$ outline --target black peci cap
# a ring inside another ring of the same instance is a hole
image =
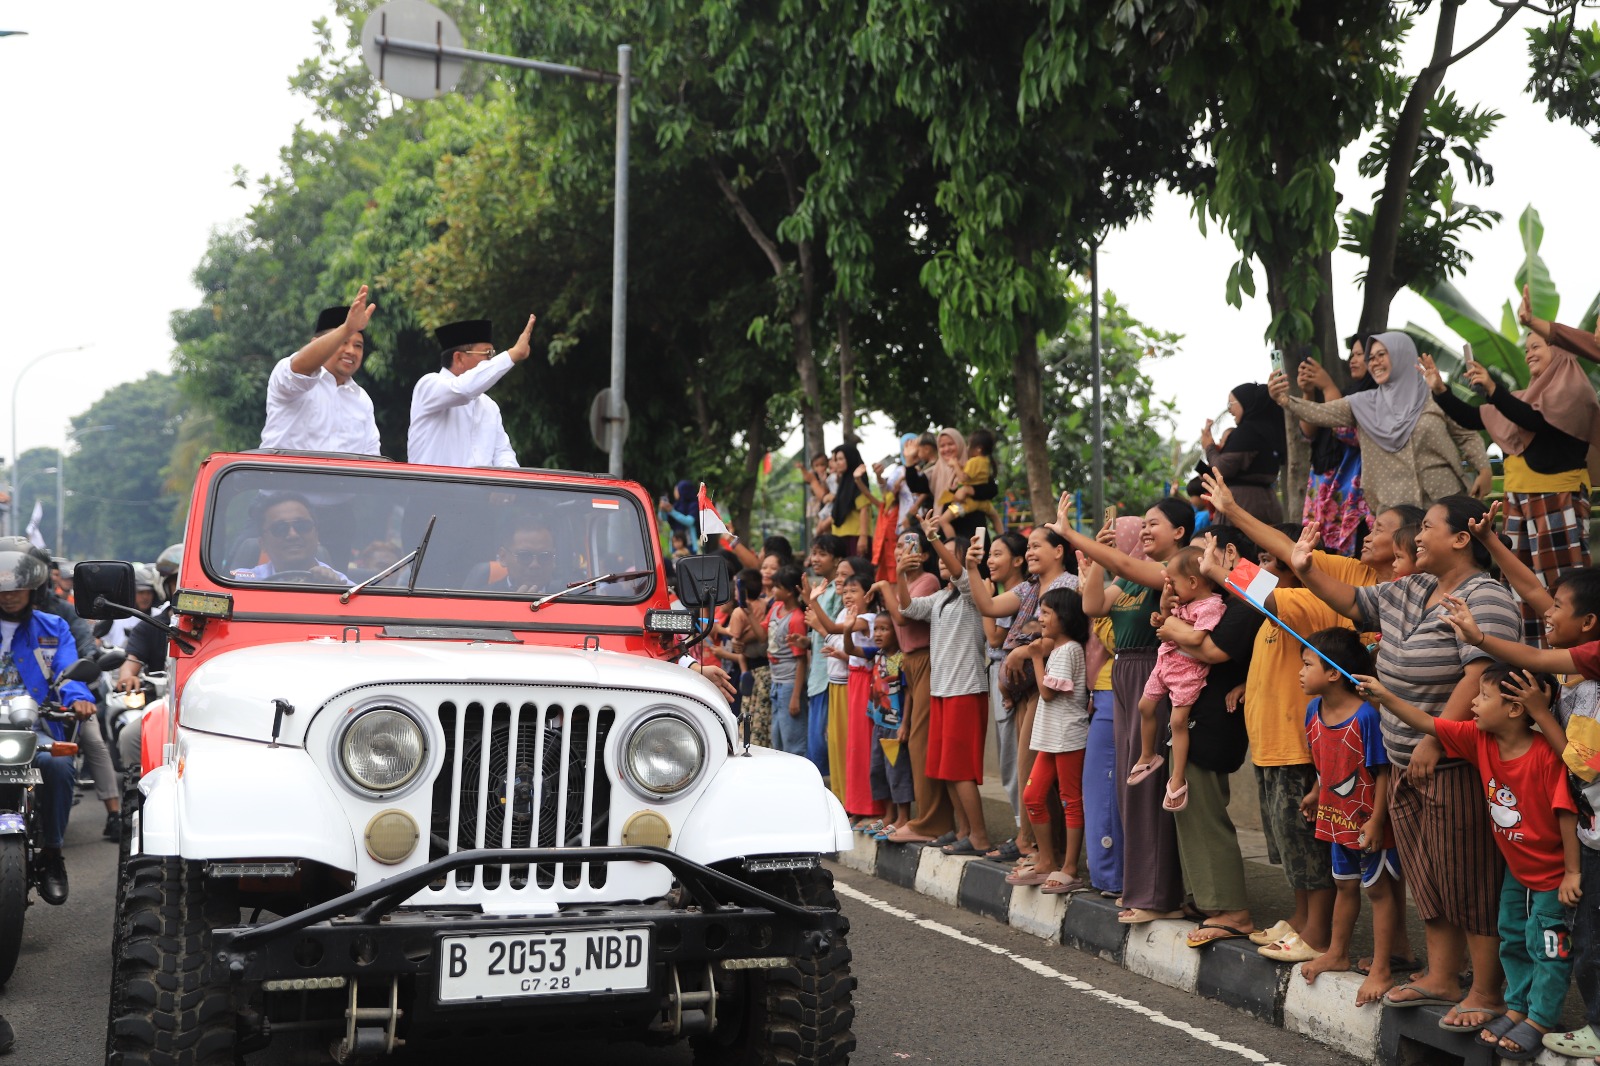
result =
[[[336,306],[323,309],[317,317],[314,333],[319,335],[342,327],[349,313],[349,306]]]
[[[466,320],[443,325],[434,331],[442,351],[478,344],[491,343],[491,320]]]

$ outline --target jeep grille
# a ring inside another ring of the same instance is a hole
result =
[[[444,765],[434,785],[430,842],[430,859],[468,848],[584,846],[609,844],[610,779],[602,762],[606,738],[616,716],[610,707],[594,709],[582,703],[445,700],[437,708],[445,739]],[[547,864],[468,867],[453,874],[457,889],[520,890],[603,888],[607,875],[606,864]],[[438,882],[433,890],[444,891],[446,883]]]

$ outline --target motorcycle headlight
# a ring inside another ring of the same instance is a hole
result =
[[[419,772],[425,762],[426,746],[422,729],[408,716],[396,710],[378,709],[359,714],[347,727],[340,743],[340,754],[344,770],[358,786],[373,792],[390,792],[405,785]]]
[[[8,731],[0,734],[0,764],[23,764],[31,761],[36,751],[37,739],[35,733],[20,731]]]
[[[650,796],[663,797],[677,793],[690,786],[700,774],[705,762],[704,742],[696,729],[683,719],[674,715],[664,714],[645,719],[633,730],[624,747],[624,765],[632,782]]]

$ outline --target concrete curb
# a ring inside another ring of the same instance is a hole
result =
[[[1437,1026],[1445,1008],[1358,1008],[1353,1000],[1363,978],[1356,974],[1324,974],[1313,987],[1301,980],[1299,968],[1270,963],[1246,940],[1231,940],[1199,950],[1189,948],[1184,939],[1194,923],[1163,920],[1133,927],[1116,922],[1117,905],[1095,894],[1046,895],[1033,888],[1007,885],[1005,867],[979,859],[946,856],[934,848],[882,843],[858,835],[853,848],[836,856],[841,865],[885,880],[1054,943],[1081,950],[1164,985],[1226,1003],[1268,1023],[1308,1037],[1361,1060],[1399,1066],[1438,1051],[1457,1058],[1466,1066],[1491,1066],[1504,1061],[1475,1046],[1471,1034],[1448,1033]],[[1573,1066],[1582,1061],[1544,1051],[1535,1061],[1543,1066]]]

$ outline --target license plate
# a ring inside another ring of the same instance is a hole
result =
[[[0,766],[0,784],[20,784],[29,785],[41,783],[42,779],[40,772],[37,767],[31,765],[11,766]]]
[[[439,1002],[446,1003],[555,995],[649,990],[649,928],[627,928],[509,935],[503,934],[441,938],[439,957]]]

